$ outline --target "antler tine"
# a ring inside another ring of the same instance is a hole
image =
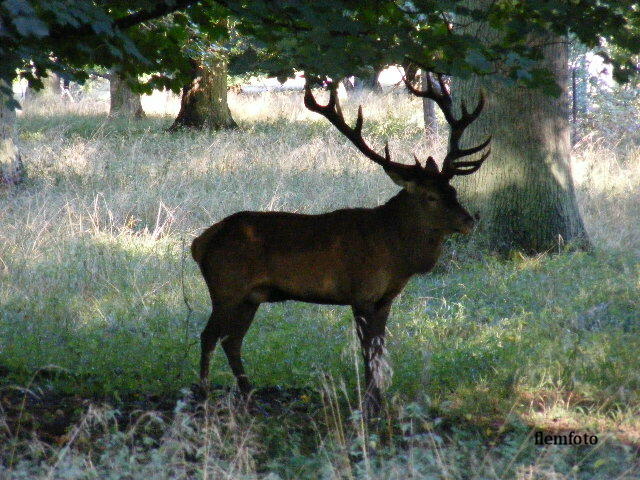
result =
[[[457,121],[453,114],[451,97],[446,87],[442,74],[438,74],[437,77],[439,88],[438,92],[434,87],[433,81],[429,72],[426,72],[427,86],[426,90],[420,90],[413,86],[409,80],[405,77],[403,77],[404,82],[408,90],[413,94],[419,97],[429,98],[436,102],[440,109],[443,113],[447,122],[452,125]]]
[[[481,88],[480,93],[480,97],[478,103],[475,108],[471,113],[468,112],[464,100],[461,100],[461,112],[462,114],[459,122],[465,126],[471,123],[479,116],[481,112],[484,107],[485,101],[485,97],[484,92]]]
[[[358,112],[356,122],[354,129],[357,134],[360,135],[362,130],[363,124],[363,118],[362,105],[359,105],[358,110]]]
[[[455,169],[447,169],[443,168],[442,175],[448,178],[458,175],[468,175],[475,172],[481,167],[483,163],[489,156],[491,152],[491,147],[477,160],[473,161],[458,162],[454,164]]]
[[[481,144],[472,148],[460,150],[455,157],[449,158],[449,153],[443,163],[441,174],[446,178],[450,179],[454,176],[461,175],[468,175],[478,170],[489,156],[491,152],[491,148],[490,147],[483,153],[479,159],[475,160],[454,162],[454,158],[459,158],[463,156],[479,152],[488,146],[491,141],[491,135]]]
[[[448,152],[444,159],[441,173],[444,177],[449,179],[456,175],[466,175],[472,173],[478,169],[490,153],[490,149],[477,161],[454,162],[455,160],[484,150],[490,143],[491,137],[477,146],[466,149],[460,148],[459,143],[465,129],[480,115],[485,103],[484,91],[480,90],[480,99],[472,112],[468,111],[466,103],[461,101],[461,116],[457,119],[453,113],[453,101],[442,74],[436,74],[439,90],[438,92],[434,87],[430,72],[426,72],[426,90],[420,90],[413,86],[408,79],[404,77],[405,84],[410,92],[416,96],[429,98],[437,103],[450,127],[449,144]]]
[[[469,117],[469,114],[467,110],[465,101],[463,100],[461,100],[461,108],[462,118]]]
[[[462,149],[460,150],[461,156],[466,156],[474,154],[483,150],[490,145],[490,144],[492,140],[492,135],[489,135],[485,141],[478,145],[477,146],[466,149]]]
[[[490,136],[483,142],[474,147],[464,149],[459,146],[460,139],[469,125],[478,118],[484,106],[485,102],[484,92],[480,89],[480,97],[477,105],[471,113],[467,110],[466,102],[461,101],[461,117],[450,124],[449,150],[443,162],[442,173],[446,178],[451,178],[456,175],[467,175],[476,171],[488,157],[490,149],[482,155],[480,159],[473,161],[456,162],[457,159],[478,153],[488,147],[491,141],[492,137]],[[472,167],[467,170],[463,169],[466,167]]]
[[[390,161],[391,157],[388,142],[384,146],[384,156],[376,152],[366,144],[362,136],[363,119],[362,106],[359,106],[356,122],[353,128],[348,125],[344,119],[340,106],[335,85],[330,85],[330,91],[329,102],[323,106],[318,103],[312,93],[310,85],[306,82],[305,86],[304,103],[308,109],[324,116],[365,155],[370,159],[387,170],[393,171],[405,177],[415,176],[416,171],[414,166],[407,165]]]

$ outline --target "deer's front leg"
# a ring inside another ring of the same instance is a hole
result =
[[[391,305],[391,301],[370,305],[353,307],[357,334],[360,341],[364,363],[366,388],[365,395],[365,416],[375,416],[379,413],[382,401],[382,392],[390,380],[391,370],[385,359],[385,352],[384,339],[387,320]]]

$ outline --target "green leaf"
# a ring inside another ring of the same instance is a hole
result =
[[[12,20],[19,34],[25,37],[32,36],[43,37],[49,34],[49,30],[44,22],[35,17],[18,16]]]
[[[466,63],[473,67],[477,72],[488,72],[492,71],[493,67],[492,63],[486,59],[486,58],[478,49],[474,49],[467,52],[465,59]]]

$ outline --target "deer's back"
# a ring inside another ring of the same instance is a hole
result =
[[[270,301],[292,299],[322,303],[353,303],[353,299],[364,296],[379,298],[407,280],[397,273],[400,266],[391,248],[392,242],[375,209],[347,209],[319,215],[306,215],[284,212],[239,212],[208,228],[192,243],[192,254],[202,269],[214,301],[226,295],[252,295],[256,301]]]

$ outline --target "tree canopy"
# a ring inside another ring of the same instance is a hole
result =
[[[428,70],[464,77],[470,74],[500,73],[502,78],[530,87],[546,87],[553,90],[552,78],[535,65],[541,57],[542,43],[536,43],[535,38],[548,38],[548,34],[565,35],[572,33],[578,40],[597,51],[612,65],[615,78],[623,83],[638,68],[630,59],[640,51],[640,2],[597,0],[549,1],[545,0],[449,1],[418,0],[409,2],[389,1],[374,2],[343,0],[312,2],[262,0],[251,2],[221,1],[238,17],[244,19],[239,28],[246,33],[264,41],[267,49],[283,69],[296,68],[320,75],[339,76],[355,72],[367,65],[378,64],[401,64],[410,61]],[[498,34],[491,41],[479,42],[474,32],[474,24],[488,22]]]
[[[464,77],[470,74],[500,73],[502,78],[527,86],[553,88],[553,80],[537,64],[542,46],[534,41],[550,33],[561,35],[572,33],[579,41],[596,50],[612,65],[615,78],[624,83],[637,68],[630,59],[640,52],[640,3],[626,0],[503,0],[395,1],[332,0],[319,2],[292,0],[256,0],[251,2],[231,0],[138,0],[122,1],[6,0],[0,3],[0,76],[4,93],[9,93],[10,83],[18,74],[37,88],[42,86],[40,79],[48,69],[79,80],[87,77],[82,68],[90,65],[119,66],[127,75],[154,74],[152,84],[175,88],[183,84],[189,73],[188,55],[184,55],[183,44],[194,31],[213,39],[222,34],[218,19],[230,14],[239,32],[255,39],[261,49],[263,62],[271,72],[283,76],[299,68],[316,75],[341,76],[357,73],[368,65],[412,62],[428,70]],[[474,22],[488,22],[498,33],[492,41],[479,43],[473,34]]]
[[[185,46],[193,31],[216,38],[221,32],[217,22],[221,14],[221,7],[213,3],[194,0],[174,0],[152,1],[144,0],[95,2],[88,0],[70,2],[62,0],[7,0],[0,3],[0,94],[11,96],[11,81],[17,77],[25,78],[36,89],[42,88],[42,79],[48,70],[80,82],[89,77],[85,67],[110,67],[117,65],[124,76],[133,77],[144,74],[162,74],[153,76],[147,86],[162,86],[178,89],[188,80],[191,68]]]

